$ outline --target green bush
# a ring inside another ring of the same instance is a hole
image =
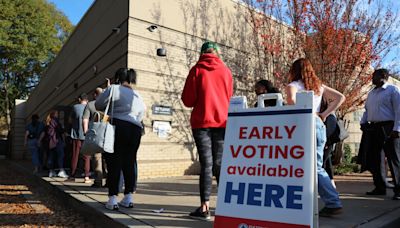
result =
[[[351,164],[352,158],[352,153],[351,148],[348,144],[344,144],[344,150],[342,163],[347,164]]]
[[[334,170],[335,170],[335,175],[341,175],[351,173],[359,173],[360,171],[360,167],[358,164],[354,163],[355,159],[353,159],[352,154],[351,148],[348,144],[344,144],[344,149],[343,158],[341,164],[337,165]]]

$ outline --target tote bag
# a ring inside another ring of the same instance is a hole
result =
[[[92,155],[99,152],[114,153],[115,127],[112,123],[112,119],[113,118],[108,118],[107,114],[111,103],[111,117],[113,114],[113,91],[115,87],[111,86],[110,93],[108,101],[103,119],[100,120],[100,113],[96,112],[95,114],[98,118],[97,117],[97,121],[92,121],[89,125],[88,131],[85,136],[85,139],[81,149],[81,153],[85,155]],[[107,120],[111,119],[111,123]]]

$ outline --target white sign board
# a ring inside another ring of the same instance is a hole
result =
[[[219,228],[236,227],[240,228],[283,227],[287,228],[302,227],[314,227],[315,177],[316,164],[315,159],[315,116],[313,112],[313,93],[298,93],[297,98],[297,105],[288,106],[261,108],[253,108],[238,110],[230,110],[228,116],[220,178],[214,227]]]

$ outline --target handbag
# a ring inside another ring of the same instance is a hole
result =
[[[115,127],[112,123],[112,119],[107,116],[107,114],[111,103],[111,117],[112,117],[113,113],[113,108],[114,104],[113,99],[113,91],[115,87],[111,86],[110,93],[107,105],[105,111],[104,117],[100,120],[100,113],[96,111],[95,115],[98,117],[92,119],[97,119],[97,121],[93,121],[89,124],[88,131],[85,136],[85,139],[82,146],[81,151],[82,155],[92,155],[99,152],[114,153]],[[110,119],[110,122],[107,120]]]

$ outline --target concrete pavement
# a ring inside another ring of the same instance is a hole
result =
[[[36,176],[32,176],[40,181],[60,197],[65,198],[64,202],[85,214],[89,220],[100,226],[111,227],[125,226],[142,227],[212,227],[213,222],[193,220],[187,215],[199,205],[198,188],[198,176],[190,176],[148,179],[139,181],[137,192],[134,196],[135,207],[131,209],[122,208],[118,211],[109,211],[104,208],[104,204],[107,200],[107,189],[90,187],[90,184],[83,183],[83,179],[78,179],[74,182],[65,182],[63,178],[52,178]],[[336,182],[344,207],[344,213],[333,218],[319,218],[319,227],[323,228],[342,227],[400,227],[400,201],[395,201],[391,199],[393,193],[389,190],[387,196],[377,197],[366,196],[365,192],[373,188],[371,176],[367,174],[353,174],[355,175],[340,176],[336,177]],[[214,213],[216,198],[215,184],[211,202],[212,214]],[[29,172],[25,167],[13,161],[17,168]],[[324,206],[319,202],[320,207]],[[122,194],[118,197],[122,198]]]

